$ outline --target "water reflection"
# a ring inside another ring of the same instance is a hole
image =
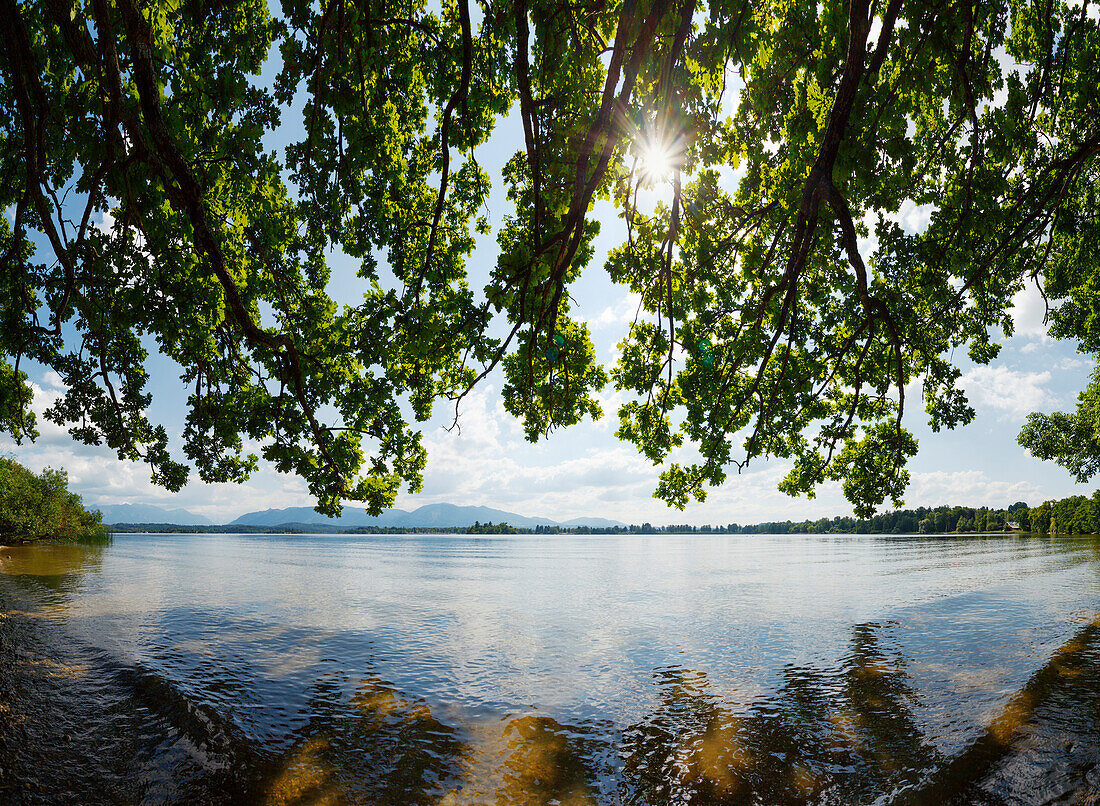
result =
[[[32,613],[6,610],[0,622],[0,804],[100,804],[189,802],[211,804],[248,802],[244,779],[263,755],[212,707],[184,696],[171,682],[142,667],[121,665],[101,652],[68,644],[56,621],[31,618]]]
[[[375,676],[361,681],[350,696],[337,680],[317,681],[310,702],[311,719],[289,751],[259,775],[260,803],[282,806],[311,803],[477,804],[746,804],[868,803],[913,804],[1034,802],[1039,791],[1079,792],[1094,785],[1087,776],[1095,766],[1100,745],[1100,620],[1086,626],[1039,670],[964,751],[949,758],[939,751],[913,712],[920,701],[908,682],[906,657],[891,642],[891,625],[865,624],[853,627],[849,650],[839,667],[789,666],[771,695],[738,706],[721,701],[703,672],[675,666],[654,672],[654,683],[661,695],[658,707],[617,733],[604,724],[565,725],[547,716],[527,714],[499,719],[439,718],[425,701],[409,697]],[[1045,743],[1049,753],[1077,758],[1070,764],[1047,761],[1044,776],[1020,775],[1019,765]]]
[[[660,671],[656,680],[663,692],[661,708],[626,731],[624,749],[627,758],[625,803],[808,803],[830,799],[851,802],[865,800],[867,793],[884,792],[914,781],[939,760],[935,749],[926,740],[911,711],[917,697],[907,684],[904,655],[883,645],[888,630],[872,623],[854,627],[849,650],[839,669],[787,666],[777,691],[736,711],[709,693],[709,683],[705,674],[678,668]]]
[[[544,543],[456,545],[460,562],[413,543],[416,573],[404,574],[402,544],[391,541],[356,565],[363,544],[335,541],[318,546],[320,572],[266,545],[253,566],[243,543],[155,544],[179,555],[158,565],[147,555],[81,547],[67,553],[0,550],[0,803],[111,802],[439,804],[874,804],[1073,803],[1100,794],[1100,620],[1091,620],[1097,600],[1080,592],[1097,570],[1096,542],[953,545],[949,551],[896,542],[885,556],[870,542],[837,542],[799,565],[772,544],[744,560],[723,558],[741,544],[704,540],[676,559],[683,576],[651,571],[661,547],[619,541],[595,564],[584,565],[605,544],[573,543],[568,563]],[[909,597],[869,618],[855,604],[897,587]],[[847,569],[871,590],[845,591],[838,568]],[[787,562],[809,581],[792,586],[778,563]],[[569,571],[584,564],[580,605]],[[58,602],[64,618],[36,619]],[[979,581],[1010,576],[1009,587]],[[241,579],[240,565],[261,573]],[[935,584],[944,594],[920,599]],[[800,609],[812,597],[818,610]]]
[[[568,806],[595,803],[594,787],[595,771],[591,769],[593,757],[586,752],[586,736],[575,729],[566,727],[549,717],[528,715],[511,720],[504,733],[510,749],[497,803],[536,804],[555,802]]]
[[[623,776],[625,800],[631,803],[658,803],[706,798],[712,800],[735,797],[742,792],[743,773],[756,762],[754,754],[741,740],[741,719],[728,711],[708,693],[706,675],[679,668],[673,668],[657,672],[656,681],[662,692],[662,703],[656,711],[624,731],[623,754],[625,761]]]
[[[343,688],[335,679],[318,680],[311,692],[308,724],[298,732],[299,742],[281,759],[276,773],[264,787],[263,802],[272,806],[342,802],[348,800],[364,803],[432,804],[438,802],[447,784],[456,778],[464,746],[456,737],[456,730],[435,718],[426,702],[406,697],[376,677],[361,681],[350,699],[344,697]]]
[[[959,805],[990,802],[1022,790],[1024,797],[1016,802],[1069,803],[1095,803],[1100,801],[1100,662],[1100,618],[1096,618],[1051,656],[1048,662],[1036,672],[967,748],[933,771],[920,786],[895,798],[895,804],[951,803]]]
[[[98,570],[101,566],[106,544],[51,544],[7,547],[0,547],[0,574],[12,577],[26,577],[33,578],[45,585],[59,589],[64,587],[63,582],[70,577]]]
[[[343,802],[411,804],[595,804],[593,754],[589,752],[595,739],[546,717],[531,715],[501,719],[472,720],[459,727],[443,723],[425,701],[406,696],[375,676],[361,681],[350,698],[344,695],[344,686],[333,680],[318,681],[312,692],[309,724],[297,732],[297,743],[277,760],[258,787],[259,801],[272,806]]]

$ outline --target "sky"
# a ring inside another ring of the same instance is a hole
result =
[[[660,470],[615,437],[619,398],[610,384],[601,394],[604,418],[555,432],[536,445],[525,441],[520,423],[504,411],[500,398],[500,371],[489,375],[462,404],[459,429],[448,430],[454,409],[443,401],[421,431],[429,455],[421,494],[400,493],[395,506],[406,509],[439,502],[489,506],[525,515],[562,520],[586,516],[637,523],[702,525],[829,517],[852,514],[836,483],[821,487],[815,499],[787,497],[775,488],[791,467],[786,461],[757,462],[709,492],[707,500],[676,511],[652,497]],[[906,507],[952,505],[1003,507],[1020,500],[1031,504],[1075,494],[1091,494],[1093,486],[1076,484],[1069,473],[1055,464],[1034,459],[1015,443],[1027,412],[1071,409],[1094,364],[1070,343],[1050,339],[1044,322],[1045,304],[1038,290],[1029,285],[1013,299],[1014,336],[1003,340],[1001,355],[986,367],[970,364],[962,349],[955,357],[964,373],[962,382],[978,415],[972,424],[954,431],[932,434],[920,403],[908,406],[905,425],[916,434],[921,449],[909,464],[912,480],[904,499]],[[71,487],[91,507],[128,503],[183,508],[221,523],[252,510],[314,505],[303,480],[278,473],[264,461],[247,484],[205,484],[195,478],[177,495],[152,485],[145,465],[119,461],[108,448],[81,445],[41,415],[63,389],[56,373],[30,366],[41,435],[36,442],[19,445],[0,434],[0,454],[9,455],[36,471],[48,466],[67,469]],[[590,217],[601,221],[594,259],[572,290],[573,315],[588,322],[599,359],[610,367],[638,304],[623,288],[612,284],[603,270],[605,252],[625,240],[625,227],[608,203],[599,202]],[[151,420],[165,424],[178,450],[186,395],[170,361],[150,351]],[[498,181],[487,206],[491,223],[498,226],[509,209],[499,182],[502,165],[524,142],[516,115],[510,115],[478,154],[480,162]],[[349,258],[334,253],[331,293],[337,301],[352,303],[362,285]],[[483,285],[495,260],[495,235],[482,236],[469,264],[472,287]],[[928,221],[928,210],[908,205],[898,215],[906,230],[919,231]],[[278,148],[296,135],[295,115],[288,112],[284,129],[275,133],[270,146]],[[873,238],[861,244],[866,256],[873,248]],[[649,203],[668,190],[656,187]],[[919,402],[919,389],[906,397]]]

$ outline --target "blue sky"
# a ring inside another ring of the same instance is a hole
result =
[[[610,386],[603,393],[605,418],[557,432],[535,446],[525,442],[520,424],[503,410],[498,396],[502,383],[499,373],[489,376],[463,403],[459,430],[446,431],[454,410],[444,401],[422,430],[429,457],[422,494],[402,494],[395,505],[408,509],[435,502],[481,505],[562,520],[580,516],[597,516],[637,523],[745,523],[851,514],[836,484],[823,487],[815,500],[789,498],[775,489],[790,465],[779,461],[757,463],[710,493],[707,501],[678,512],[651,497],[660,471],[614,437],[618,397]],[[920,451],[911,463],[912,482],[906,496],[906,506],[949,504],[1004,506],[1021,499],[1029,503],[1093,491],[1091,485],[1077,485],[1064,469],[1029,457],[1014,439],[1028,411],[1070,409],[1093,364],[1075,352],[1075,345],[1050,339],[1043,324],[1044,302],[1037,290],[1029,286],[1014,298],[1015,336],[1005,340],[1001,354],[990,366],[973,366],[960,351],[963,383],[978,414],[971,426],[935,435],[928,428],[914,388],[905,424],[919,437]],[[194,480],[176,496],[150,484],[146,466],[118,461],[107,448],[77,445],[65,431],[39,417],[41,435],[35,444],[19,445],[0,437],[0,450],[36,470],[48,465],[68,469],[72,487],[91,506],[125,503],[144,503],[185,508],[222,523],[250,510],[314,504],[300,479],[279,474],[264,463],[247,485],[208,485]],[[588,321],[599,358],[609,364],[635,313],[636,303],[622,288],[611,284],[602,268],[606,251],[624,240],[624,227],[606,201],[591,214],[602,223],[595,259],[572,290],[575,315]],[[149,365],[154,400],[149,414],[176,436],[182,429],[185,394],[170,361],[154,354]],[[483,167],[499,180],[504,161],[523,144],[517,118],[509,116],[478,155]],[[333,254],[333,297],[352,304],[361,285],[350,259]],[[470,263],[471,285],[481,287],[495,261],[495,239],[484,235]],[[57,375],[31,367],[36,396],[34,407],[41,414],[61,390]],[[917,231],[927,222],[927,211],[909,206],[898,215],[904,228]],[[487,205],[492,225],[499,225],[509,208],[499,187]],[[272,147],[279,147],[295,134],[295,114],[286,114],[287,127],[272,138]]]

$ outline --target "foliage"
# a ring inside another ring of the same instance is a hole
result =
[[[1096,491],[1091,497],[1081,496],[1072,496],[1064,499],[1048,501],[1027,511],[1027,518],[1031,531],[1041,533],[1088,534],[1100,532],[1100,491]]]
[[[475,524],[469,527],[464,531],[468,534],[519,534],[517,528],[505,522],[494,524],[491,522],[484,524],[475,521]]]
[[[1017,520],[1023,529],[1042,534],[1091,534],[1100,533],[1100,489],[1090,497],[1078,495],[1056,500],[1048,500],[1035,507],[1021,509],[1013,514],[1013,518]]]
[[[1018,438],[1019,443],[1040,459],[1056,461],[1068,469],[1079,482],[1086,482],[1100,470],[1100,367],[1094,373],[1085,390],[1080,393],[1076,410],[1070,413],[1030,414]]]
[[[925,507],[881,513],[865,520],[845,516],[797,522],[771,522],[749,525],[730,524],[714,531],[749,534],[874,534],[909,533],[932,534],[955,533],[991,533],[1005,531],[1019,531],[1041,533],[1087,534],[1100,532],[1100,489],[1090,497],[1076,496],[1046,502],[1030,509],[1025,502],[1016,502],[1005,509],[951,506]]]
[[[610,378],[624,394],[617,433],[664,470],[657,494],[681,507],[756,458],[781,457],[794,463],[782,489],[809,496],[825,480],[838,480],[861,516],[902,497],[916,443],[902,425],[908,390],[917,382],[933,429],[952,428],[973,418],[951,356],[958,346],[982,364],[998,353],[992,330],[1011,330],[1008,301],[1025,279],[1046,271],[1064,333],[1094,335],[1089,297],[1097,275],[1100,31],[1087,6],[1059,0],[927,3],[922,0],[653,0],[578,4],[553,0],[457,0],[436,6],[418,0],[231,2],[104,0],[0,0],[0,205],[12,218],[0,217],[0,427],[20,438],[34,436],[24,364],[28,359],[58,371],[68,391],[46,414],[80,440],[150,464],[155,482],[178,490],[192,466],[205,481],[240,481],[256,468],[258,455],[307,480],[324,513],[355,499],[377,514],[405,486],[418,490],[425,458],[416,426],[441,398],[459,403],[476,382],[502,365],[505,403],[532,439],[601,412],[595,396],[609,376],[597,363],[586,326],[570,317],[571,290],[593,255],[592,204],[609,198],[625,221],[629,238],[611,252],[605,270],[642,300]],[[514,208],[497,228],[497,255],[485,289],[473,289],[466,267],[492,183],[476,158],[500,119],[516,109],[525,141],[501,177]],[[176,362],[188,393],[182,457],[170,452],[167,430],[149,420],[146,362],[152,348]],[[329,292],[329,256],[337,250],[355,260],[365,293],[354,305],[337,305]],[[650,212],[637,203],[640,184],[660,189],[666,200]],[[906,216],[925,217],[927,226],[902,227]]]
[[[771,534],[905,534],[985,533],[1005,531],[1007,522],[1014,519],[1006,510],[953,506],[941,506],[933,508],[924,507],[881,513],[865,519],[845,517],[823,518],[815,521],[762,523],[737,528],[740,533]]]
[[[1067,211],[1053,223],[1061,230],[1073,232],[1075,237],[1054,254],[1045,270],[1047,294],[1062,301],[1049,314],[1052,336],[1077,340],[1081,352],[1096,354],[1100,351],[1100,272],[1096,272],[1095,259],[1100,250],[1100,238],[1094,224],[1100,213],[1100,197],[1098,184],[1094,181],[1081,189],[1086,206],[1074,214]],[[1056,461],[1068,469],[1079,482],[1085,482],[1100,471],[1100,366],[1098,366],[1086,388],[1080,393],[1075,411],[1069,413],[1031,414],[1017,440],[1038,458]]]
[[[782,534],[793,533],[826,534],[830,533],[857,534],[919,533],[923,534],[962,533],[986,533],[1016,530],[1037,533],[1087,534],[1100,532],[1100,489],[1090,497],[1072,496],[1064,499],[1048,501],[1030,509],[1025,502],[1017,502],[1005,509],[944,506],[880,513],[866,520],[847,517],[825,518],[814,521],[767,523],[745,526],[730,525],[728,530],[743,533]]]
[[[105,538],[107,534],[102,524],[100,512],[96,511],[90,513],[84,509],[80,496],[68,491],[68,478],[65,471],[48,468],[36,475],[12,459],[0,457],[0,539],[13,539],[26,542],[46,538],[64,540],[92,540]]]

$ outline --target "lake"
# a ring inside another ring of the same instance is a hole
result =
[[[118,535],[104,547],[36,546],[0,549],[0,803],[733,804],[1085,803],[1100,795],[1100,543],[1097,537],[683,536],[465,536]]]

